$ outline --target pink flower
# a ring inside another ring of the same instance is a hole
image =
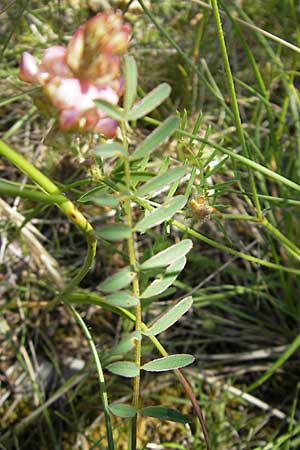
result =
[[[46,97],[58,111],[60,128],[64,130],[76,129],[80,131],[94,131],[108,137],[114,136],[117,128],[117,122],[110,118],[106,117],[105,113],[96,107],[95,100],[102,99],[117,106],[120,97],[123,92],[123,81],[120,77],[120,56],[126,51],[130,36],[130,27],[122,22],[121,16],[111,12],[109,13],[100,13],[83,24],[73,35],[67,47],[56,45],[45,50],[41,61],[38,65],[33,56],[26,52],[22,56],[20,66],[20,79],[27,82],[43,86]]]

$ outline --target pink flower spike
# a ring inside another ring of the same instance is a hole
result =
[[[113,119],[109,118],[102,118],[104,119],[100,119],[94,128],[94,132],[102,134],[106,137],[108,138],[112,138],[115,136],[118,125],[118,122]]]
[[[27,52],[24,52],[21,58],[20,66],[19,77],[22,81],[30,83],[37,83],[38,81],[38,77],[39,71],[38,66],[33,56]]]
[[[96,99],[103,100],[113,105],[117,105],[124,89],[124,83],[120,75],[121,68],[120,57],[127,49],[131,29],[129,25],[123,24],[122,17],[117,13],[112,11],[98,14],[80,26],[71,38],[67,47],[60,45],[54,45],[45,50],[41,61],[38,65],[32,55],[26,52],[22,56],[20,67],[20,78],[24,81],[41,85],[43,89],[45,100],[53,105],[59,118],[59,125],[62,130],[91,131],[100,133],[109,138],[115,135],[118,124],[115,120],[107,117],[106,113],[96,106]]]

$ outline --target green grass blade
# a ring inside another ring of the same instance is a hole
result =
[[[269,379],[287,360],[288,359],[297,351],[300,346],[300,336],[299,334],[282,354],[272,365],[260,378],[250,385],[246,392],[248,392],[252,391]]]

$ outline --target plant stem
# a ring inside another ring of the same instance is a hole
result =
[[[126,217],[128,226],[133,230],[133,226],[131,204],[130,189],[131,191],[130,167],[128,153],[128,144],[126,134],[126,123],[124,120],[121,124],[121,128],[123,143],[127,153],[127,155],[124,159],[124,166],[126,186],[128,193],[128,197],[125,202]],[[136,274],[132,282],[133,294],[139,299],[140,293],[137,263],[135,252],[135,233],[132,231],[130,236],[127,240],[128,252],[130,265],[132,266],[133,270]],[[139,369],[139,374],[133,379],[133,399],[132,404],[136,411],[138,411],[139,407],[140,383],[141,350],[141,340],[136,340],[135,347],[135,362]],[[137,426],[137,412],[135,416],[131,421],[131,425],[130,440],[131,450],[136,450],[136,444],[137,438],[136,434]],[[141,306],[140,300],[139,300],[136,309],[135,327],[136,331],[141,331],[142,327]]]
[[[90,348],[93,355],[98,374],[100,395],[102,402],[103,407],[106,426],[107,439],[108,443],[108,450],[115,450],[112,430],[109,408],[108,399],[105,381],[101,363],[95,344],[86,324],[74,307],[70,304],[67,305],[79,324],[88,342]]]
[[[229,92],[231,100],[231,105],[235,121],[237,131],[240,141],[242,148],[243,153],[245,157],[249,157],[249,154],[245,139],[240,116],[236,94],[228,56],[221,22],[218,6],[217,0],[211,0],[212,9],[214,14],[218,37],[225,69],[227,75],[228,87]],[[262,213],[258,196],[256,190],[255,182],[252,170],[249,167],[248,172],[249,170],[250,183],[257,214],[258,217],[261,217]]]

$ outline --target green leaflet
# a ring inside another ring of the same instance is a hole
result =
[[[189,310],[192,305],[193,301],[192,297],[187,297],[175,305],[160,317],[148,330],[144,332],[145,335],[150,336],[154,336],[159,334],[167,329],[175,323]]]
[[[125,148],[120,143],[114,142],[110,143],[100,144],[95,147],[95,155],[98,157],[105,157],[122,156],[126,156],[127,152]]]
[[[179,423],[185,423],[189,422],[189,420],[188,416],[182,414],[178,411],[167,407],[161,406],[151,406],[143,408],[139,411],[142,416],[145,416],[157,418],[162,420],[166,420],[173,421]]]
[[[120,291],[115,293],[114,293],[106,297],[105,296],[105,301],[111,305],[119,307],[129,308],[137,305],[139,300],[139,299],[130,292],[126,291]]]
[[[140,270],[149,270],[168,266],[184,256],[190,251],[193,245],[192,241],[189,239],[185,239],[180,242],[171,246],[155,255],[143,262],[140,266]]]
[[[130,158],[131,160],[135,160],[143,158],[158,148],[158,146],[162,143],[174,133],[179,124],[179,120],[176,116],[172,116],[167,119],[146,138],[136,149],[131,155]]]
[[[144,291],[140,297],[144,299],[148,298],[153,297],[162,293],[171,286],[178,276],[183,269],[186,263],[186,258],[185,256],[179,259],[169,266],[161,277],[155,279]]]
[[[131,235],[131,230],[127,225],[121,224],[113,224],[109,225],[105,225],[101,227],[96,228],[95,233],[98,238],[101,238],[110,241],[118,241],[129,238]]]
[[[114,405],[109,405],[109,409],[113,415],[124,418],[130,418],[135,417],[136,413],[136,411],[134,407],[129,405],[121,404],[112,404]]]
[[[172,183],[181,179],[185,175],[186,171],[183,167],[178,167],[167,171],[162,174],[156,176],[149,181],[138,189],[136,193],[137,196],[142,197],[152,194],[156,191]]]
[[[135,274],[130,266],[127,266],[116,273],[109,277],[99,284],[98,289],[104,292],[112,292],[123,289],[124,288],[130,284],[135,276]]]
[[[125,80],[124,103],[125,115],[131,107],[134,101],[136,96],[137,86],[137,67],[136,62],[133,56],[129,55],[124,55],[124,70]]]
[[[160,104],[164,102],[166,98],[170,95],[171,87],[166,83],[162,83],[145,96],[141,101],[134,105],[132,109],[128,111],[126,119],[129,120],[136,120],[146,115],[153,110],[157,108]]]
[[[134,363],[130,361],[118,361],[120,362],[115,362],[108,365],[106,368],[108,370],[112,373],[116,375],[119,375],[127,378],[131,378],[137,376],[139,372],[139,370],[138,366]]]
[[[174,354],[176,355],[171,355],[161,358],[156,359],[149,362],[142,366],[142,370],[153,372],[158,372],[172,370],[184,367],[193,363],[195,359],[193,355],[185,354]]]
[[[171,218],[185,206],[187,202],[188,198],[183,195],[179,195],[174,197],[166,203],[147,214],[143,219],[136,224],[135,229],[138,231],[143,232],[166,221]]]

